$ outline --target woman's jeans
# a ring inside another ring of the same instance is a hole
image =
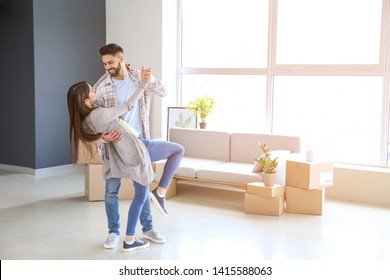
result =
[[[184,148],[179,144],[171,142],[159,140],[147,140],[140,138],[140,140],[144,143],[150,154],[151,162],[167,159],[164,168],[162,176],[159,183],[159,186],[167,188],[178,168],[181,160],[184,154]],[[135,229],[139,218],[142,227],[142,231],[145,232],[153,228],[151,209],[149,195],[149,187],[145,186],[133,181],[135,191],[135,195],[128,211],[128,217],[126,235],[135,235]],[[106,180],[105,206],[108,223],[109,233],[113,232],[120,236],[119,227],[120,229],[119,200],[120,178],[111,178]]]

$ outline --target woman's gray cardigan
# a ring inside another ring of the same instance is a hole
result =
[[[131,133],[118,122],[116,119],[131,109],[138,101],[147,86],[141,83],[133,94],[126,103],[114,107],[106,108],[100,107],[93,110],[84,120],[83,125],[83,129],[93,134],[101,133],[109,131],[115,127],[121,132],[121,139],[116,142],[105,143],[104,146],[102,173],[104,179],[113,178],[129,178],[143,185],[148,186],[153,180],[155,176],[152,167],[149,153],[146,147],[140,139]]]

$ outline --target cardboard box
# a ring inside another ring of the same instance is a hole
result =
[[[105,181],[101,175],[101,171],[102,165],[100,164],[88,164],[85,168],[85,194],[88,201],[101,201],[105,199]],[[119,193],[119,199],[128,200],[133,199],[134,195],[134,189],[132,180],[125,178],[121,180],[121,185]]]
[[[265,186],[263,182],[253,182],[247,184],[247,193],[250,194],[266,197],[273,197],[277,196],[284,195],[285,190],[285,186],[283,185],[275,184],[271,187]]]
[[[85,168],[85,194],[88,201],[101,201],[105,199],[105,181],[101,174],[102,164],[88,164]],[[121,185],[119,193],[119,199],[128,200],[132,200],[134,196],[134,192],[133,180],[126,178],[121,178]],[[177,195],[177,190],[176,179],[172,179],[172,180],[167,190],[166,197],[168,199],[172,197]],[[157,186],[157,182],[152,182],[149,187],[150,191],[154,190]]]
[[[79,142],[78,159],[77,163],[90,164],[88,163],[95,164],[102,164],[102,156],[98,153],[99,141],[95,141],[94,143],[91,143],[92,151],[92,156],[90,155],[89,154],[84,144],[80,141]]]
[[[167,160],[162,160],[152,163],[153,169],[156,175],[154,180],[155,182],[159,182],[161,178],[166,161]]]
[[[325,187],[333,185],[333,164],[328,162],[314,162],[296,161],[286,160],[286,185],[288,186],[300,188],[309,190],[319,188]]]
[[[245,193],[245,213],[252,214],[279,216],[284,212],[284,196],[266,197],[251,194]]]
[[[318,215],[322,215],[323,211],[324,204],[325,198],[325,188],[314,189],[312,190],[307,190],[299,188],[294,187],[286,186],[286,212],[291,213],[307,214]]]

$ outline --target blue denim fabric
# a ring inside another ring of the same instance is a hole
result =
[[[162,187],[167,188],[178,168],[181,160],[184,154],[184,148],[179,144],[171,142],[159,140],[150,140],[140,139],[148,149],[152,163],[163,159],[167,159],[159,185]],[[149,186],[144,186],[134,181],[135,195],[128,212],[128,217],[126,235],[135,235],[135,229],[139,218],[143,232],[147,231],[153,228],[151,209],[149,195]],[[120,225],[119,218],[119,198],[118,194],[120,186],[120,178],[111,178],[106,180],[106,185],[105,204],[108,223],[109,233],[114,232],[119,235],[119,229]]]
[[[155,162],[163,159],[167,159],[164,168],[162,176],[158,185],[164,188],[168,188],[169,184],[177,170],[180,164],[182,158],[184,154],[184,148],[179,144],[172,142],[160,140],[151,140],[139,139],[144,143],[148,150],[150,154],[151,162]]]
[[[120,183],[121,183],[120,178],[110,178],[106,180],[106,183],[105,188],[106,186],[105,195],[105,208],[108,221],[108,223],[109,233],[113,232],[117,234],[119,237],[120,233],[119,230],[120,226],[119,205],[119,198],[118,191],[119,193]]]
[[[140,222],[142,226],[142,231],[145,232],[153,228],[152,214],[151,209],[151,204],[149,196],[149,187],[140,184],[134,181],[135,194],[134,198],[129,208],[126,232],[126,235],[134,236],[135,234],[136,226],[139,218]]]

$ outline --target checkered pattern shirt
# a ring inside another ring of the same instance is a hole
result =
[[[163,97],[167,95],[165,86],[158,80],[152,77],[152,82],[149,83],[143,95],[140,99],[140,110],[143,132],[142,130],[142,135],[144,139],[150,139],[150,129],[149,120],[150,110],[152,95],[155,95]],[[96,93],[97,98],[94,105],[101,107],[112,107],[117,105],[116,88],[112,80],[112,78],[107,72],[97,81],[93,87]],[[132,80],[137,87],[141,81],[140,71],[131,69],[129,75]]]

